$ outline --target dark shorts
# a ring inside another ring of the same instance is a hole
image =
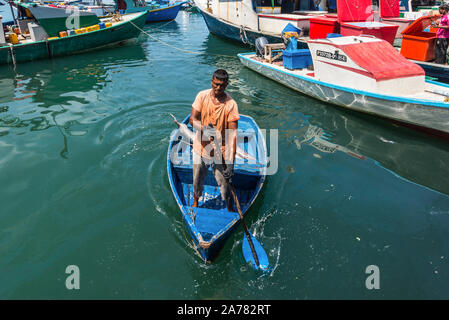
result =
[[[207,159],[202,157],[193,150],[193,181],[194,195],[199,197],[203,196],[204,183],[205,179],[208,174],[208,169],[210,165],[220,190],[221,196],[223,201],[228,201],[231,195],[230,193],[229,186],[226,180],[223,175],[223,164],[215,164],[212,159]]]
[[[446,64],[447,62],[448,39],[446,38],[437,38],[435,44],[435,63],[442,64]]]

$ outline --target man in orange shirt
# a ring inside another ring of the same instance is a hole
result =
[[[233,175],[233,171],[236,151],[236,144],[239,116],[237,103],[225,90],[228,84],[228,74],[224,69],[219,69],[214,72],[211,84],[213,88],[199,92],[193,104],[190,119],[190,124],[197,130],[193,145],[193,175],[194,201],[191,207],[197,207],[199,198],[203,194],[204,182],[207,175],[209,166],[211,166],[223,200],[226,201],[228,211],[234,211],[231,201],[229,186],[227,180],[230,180]],[[221,150],[216,151],[217,141]],[[223,157],[226,165],[223,167]]]

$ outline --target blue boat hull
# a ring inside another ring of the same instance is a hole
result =
[[[165,21],[173,20],[176,18],[179,11],[183,3],[180,3],[173,6],[170,6],[153,10],[149,10],[149,12],[147,18],[146,23],[150,23],[154,22]]]
[[[442,65],[425,63],[421,63],[417,61],[413,61],[424,69],[426,75],[429,76],[437,78],[439,82],[440,81],[445,83],[449,83],[449,68],[446,66]]]
[[[213,261],[219,253],[228,238],[241,222],[237,212],[227,211],[225,202],[221,200],[221,195],[214,176],[210,168],[205,180],[204,191],[199,200],[198,208],[191,207],[193,200],[193,180],[191,140],[182,135],[179,130],[172,136],[168,150],[167,167],[170,185],[196,250],[203,260],[209,262]],[[265,141],[258,127],[252,118],[241,115],[239,122],[239,128],[238,147],[252,157],[249,159],[236,158],[235,171],[233,183],[244,216],[259,194],[265,180],[267,162]],[[182,122],[192,129],[188,124],[189,116]]]
[[[282,42],[280,35],[279,37],[265,34],[260,32],[255,32],[247,29],[243,30],[241,28],[223,21],[200,9],[202,15],[208,28],[210,33],[225,39],[235,41],[246,44],[254,45],[256,39],[260,37],[266,37],[270,43]]]

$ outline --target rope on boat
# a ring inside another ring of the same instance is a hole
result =
[[[240,33],[240,38],[244,44],[248,44],[249,43],[246,33],[245,27],[242,25],[241,24]]]
[[[152,30],[156,30],[160,29],[173,22],[174,21],[176,20],[173,20],[175,19],[171,20],[168,22],[156,28],[151,28]]]
[[[14,52],[13,45],[12,43],[9,43],[10,49],[12,60],[14,67],[15,69],[16,67],[16,61]]]
[[[154,40],[159,42],[167,46],[179,51],[186,53],[192,54],[196,54],[198,55],[203,54],[203,52],[193,51],[180,48],[172,45],[153,36],[135,24],[134,25],[133,21],[129,21],[131,24],[143,33],[148,36]],[[219,56],[236,58],[235,56],[218,54],[209,54],[212,55]],[[164,26],[158,27],[161,28],[166,25],[162,25]]]
[[[163,41],[158,39],[139,27],[131,21],[128,21],[144,34],[145,34],[154,40],[155,40],[177,50],[187,53],[194,54],[201,54],[201,52],[197,52],[183,49],[176,47],[167,43]]]

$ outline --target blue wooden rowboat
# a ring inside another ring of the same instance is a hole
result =
[[[226,205],[221,199],[220,191],[210,168],[209,173],[205,180],[204,192],[200,198],[198,208],[192,208],[193,198],[192,144],[193,133],[188,116],[171,138],[168,150],[167,162],[168,176],[171,188],[197,252],[205,262],[211,262],[218,254],[226,240],[240,223],[238,212],[231,212],[226,209]],[[234,170],[235,173],[232,180],[240,205],[244,216],[259,194],[265,180],[267,164],[267,151],[264,137],[254,120],[250,116],[241,115],[238,124],[237,153]]]

